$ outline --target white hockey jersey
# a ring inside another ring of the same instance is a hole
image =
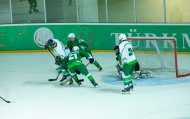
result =
[[[123,41],[119,46],[120,55],[122,64],[127,63],[128,64],[132,64],[137,61],[134,53],[133,50],[131,43],[127,41]]]
[[[66,57],[64,56],[68,56],[68,55],[70,51],[70,50],[63,45],[60,41],[56,39],[52,39],[53,41],[57,43],[57,45],[54,49],[54,52],[55,56],[59,56],[63,59]]]

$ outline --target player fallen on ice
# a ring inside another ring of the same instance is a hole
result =
[[[53,48],[55,57],[55,67],[59,75],[60,74],[62,73],[63,74],[61,79],[60,82],[65,81],[63,80],[67,80],[69,81],[69,85],[71,85],[73,82],[71,77],[68,71],[67,70],[67,63],[66,58],[68,55],[70,51],[67,47],[62,44],[58,39],[49,39],[47,43],[46,42],[45,47],[46,49]]]
[[[88,57],[89,54],[80,54],[84,52],[80,52],[79,48],[76,46],[74,46],[72,50],[69,54],[67,58],[68,62],[67,61],[68,70],[72,76],[72,77],[79,86],[81,85],[81,81],[78,78],[77,73],[80,74],[82,74],[86,76],[95,87],[98,86],[98,82],[97,84],[93,77],[89,72],[86,67],[83,63],[81,59],[81,55]],[[88,59],[91,60],[92,60],[92,58]]]
[[[82,39],[80,39],[76,38],[75,34],[74,33],[70,33],[68,36],[68,41],[67,45],[71,51],[74,46],[78,46],[80,51],[81,52],[85,52],[83,53],[82,54],[81,56],[82,58],[86,56],[83,55],[84,54],[88,53],[93,59],[92,65],[93,63],[101,72],[102,68],[98,62],[99,61],[95,60],[89,47],[87,43]]]
[[[124,82],[124,90],[123,88],[122,93],[129,92],[130,92],[131,89],[133,89],[133,84],[131,75],[132,75],[135,65],[137,62],[137,60],[133,51],[133,49],[131,43],[127,41],[127,39],[126,35],[122,33],[122,34],[119,35],[119,42],[120,40],[119,49],[119,57],[121,60],[121,66],[123,70],[122,74],[122,78]]]

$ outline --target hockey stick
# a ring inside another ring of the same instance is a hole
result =
[[[48,49],[48,50],[54,58],[56,58],[54,54],[53,54],[49,48]]]
[[[56,58],[54,54],[53,54],[49,48],[48,49],[48,50],[52,55],[55,59]],[[90,62],[85,65],[87,66],[91,63]]]
[[[138,73],[136,71],[132,74],[131,78],[132,76],[132,79],[136,79],[140,77],[141,73],[142,72]]]
[[[90,62],[85,65],[87,67],[90,63]]]
[[[11,101],[8,101],[3,98],[0,96],[1,99],[7,103],[11,103]]]
[[[58,60],[56,60],[56,56],[52,53],[50,49],[48,47],[48,50],[58,63],[60,64],[62,63]]]
[[[56,81],[58,78],[60,74],[60,72],[55,79],[50,79],[47,81]],[[48,49],[48,50],[55,59],[56,59],[55,55],[53,54],[49,48]]]
[[[153,75],[149,72],[144,72],[143,70],[138,73],[137,72],[136,70],[134,74],[133,72],[132,78],[134,79],[141,78],[151,78],[152,76]]]
[[[50,79],[47,81],[56,81],[58,78],[60,74],[60,72],[55,79]]]

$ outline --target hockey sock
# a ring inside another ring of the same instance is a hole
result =
[[[91,83],[96,87],[98,86],[98,82],[97,84],[96,82],[92,76],[93,75],[89,74],[87,76]]]
[[[131,82],[132,84],[132,80],[131,76],[127,76],[123,78],[124,84],[124,86],[126,86],[130,84]]]
[[[78,79],[77,75],[73,75],[72,77],[77,83]]]
[[[91,81],[95,82],[95,81],[91,74],[88,74],[87,76],[90,81],[93,82]]]
[[[95,60],[93,63],[100,71],[100,68],[102,68],[99,63]]]
[[[63,75],[67,76],[66,77],[66,78],[70,76],[70,74],[65,70],[63,70]]]
[[[59,74],[63,72],[62,71],[61,67],[60,67],[56,68],[56,69]]]

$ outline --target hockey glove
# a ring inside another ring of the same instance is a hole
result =
[[[49,39],[45,45],[45,49],[47,49],[51,47],[54,42],[52,39]]]
[[[90,58],[89,61],[91,63],[95,62],[94,61],[94,58]]]
[[[76,73],[79,74],[80,74],[80,71],[79,70],[75,70]]]
[[[56,56],[55,59],[55,64],[61,65],[61,60],[60,56]]]
[[[48,49],[49,47],[49,45],[47,44],[45,44],[45,49]]]
[[[116,58],[117,62],[119,59],[118,55]]]
[[[117,57],[119,54],[119,46],[118,45],[114,47],[114,51]]]
[[[114,48],[114,50],[119,50],[119,46],[117,44]]]

